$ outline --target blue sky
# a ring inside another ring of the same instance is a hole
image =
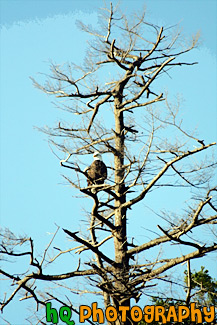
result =
[[[1,226],[6,227],[19,234],[26,234],[34,239],[39,252],[46,246],[56,228],[55,223],[60,226],[75,229],[79,229],[80,221],[83,217],[82,206],[83,201],[72,198],[71,188],[65,185],[61,175],[63,171],[48,146],[45,135],[38,132],[34,127],[47,125],[52,126],[59,120],[68,118],[67,114],[55,108],[48,96],[33,87],[30,76],[37,78],[39,72],[47,72],[50,60],[56,63],[62,64],[69,61],[78,64],[82,64],[87,44],[87,35],[78,30],[75,20],[80,19],[87,23],[97,23],[97,9],[103,5],[103,1],[68,1],[36,1],[0,0],[1,24],[0,47],[0,82],[1,164],[1,211],[0,218]],[[179,22],[183,29],[183,35],[188,36],[200,30],[201,36],[201,42],[200,46],[189,59],[200,63],[196,66],[190,67],[187,75],[185,69],[177,70],[166,86],[173,96],[180,92],[184,99],[183,110],[186,126],[190,129],[193,125],[198,127],[198,133],[209,143],[217,140],[217,91],[216,65],[217,43],[217,28],[216,1],[183,1],[179,0],[161,1],[126,0],[121,2],[121,7],[129,13],[134,9],[139,11],[146,3],[148,20],[160,25],[172,25]],[[13,318],[12,313],[14,308],[13,303],[5,309],[3,316],[15,324],[22,324],[22,319]],[[210,258],[206,261],[211,267],[212,276],[215,276],[214,259]],[[164,200],[163,197],[158,206],[163,208]],[[137,208],[137,216],[142,212]],[[62,240],[66,241],[63,235]]]

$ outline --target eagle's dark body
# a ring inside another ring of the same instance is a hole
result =
[[[107,168],[103,161],[101,160],[94,160],[92,164],[88,167],[87,171],[86,171],[89,178],[87,178],[87,182],[88,186],[94,185],[103,184],[105,180],[107,177]]]

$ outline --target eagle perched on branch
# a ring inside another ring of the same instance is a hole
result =
[[[94,185],[103,184],[105,180],[107,177],[107,168],[102,159],[102,157],[101,155],[97,150],[93,155],[94,160],[91,165],[84,170],[84,172],[86,172],[89,178],[87,178],[87,185],[89,186]]]

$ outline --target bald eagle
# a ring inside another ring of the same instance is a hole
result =
[[[102,162],[102,157],[100,153],[98,151],[93,154],[93,156],[94,160],[91,165],[84,170],[84,172],[86,172],[89,178],[87,180],[87,185],[89,186],[94,185],[103,184],[105,180],[107,177],[107,168],[103,161]]]

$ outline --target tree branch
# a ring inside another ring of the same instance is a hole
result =
[[[138,196],[133,199],[128,201],[121,206],[127,208],[128,208],[134,204],[142,200],[148,192],[155,184],[165,173],[171,165],[189,156],[204,150],[214,145],[216,145],[216,143],[215,142],[205,146],[202,146],[191,151],[188,151],[179,156],[176,157],[170,161],[166,163],[164,167],[161,170],[152,180],[146,187]]]

